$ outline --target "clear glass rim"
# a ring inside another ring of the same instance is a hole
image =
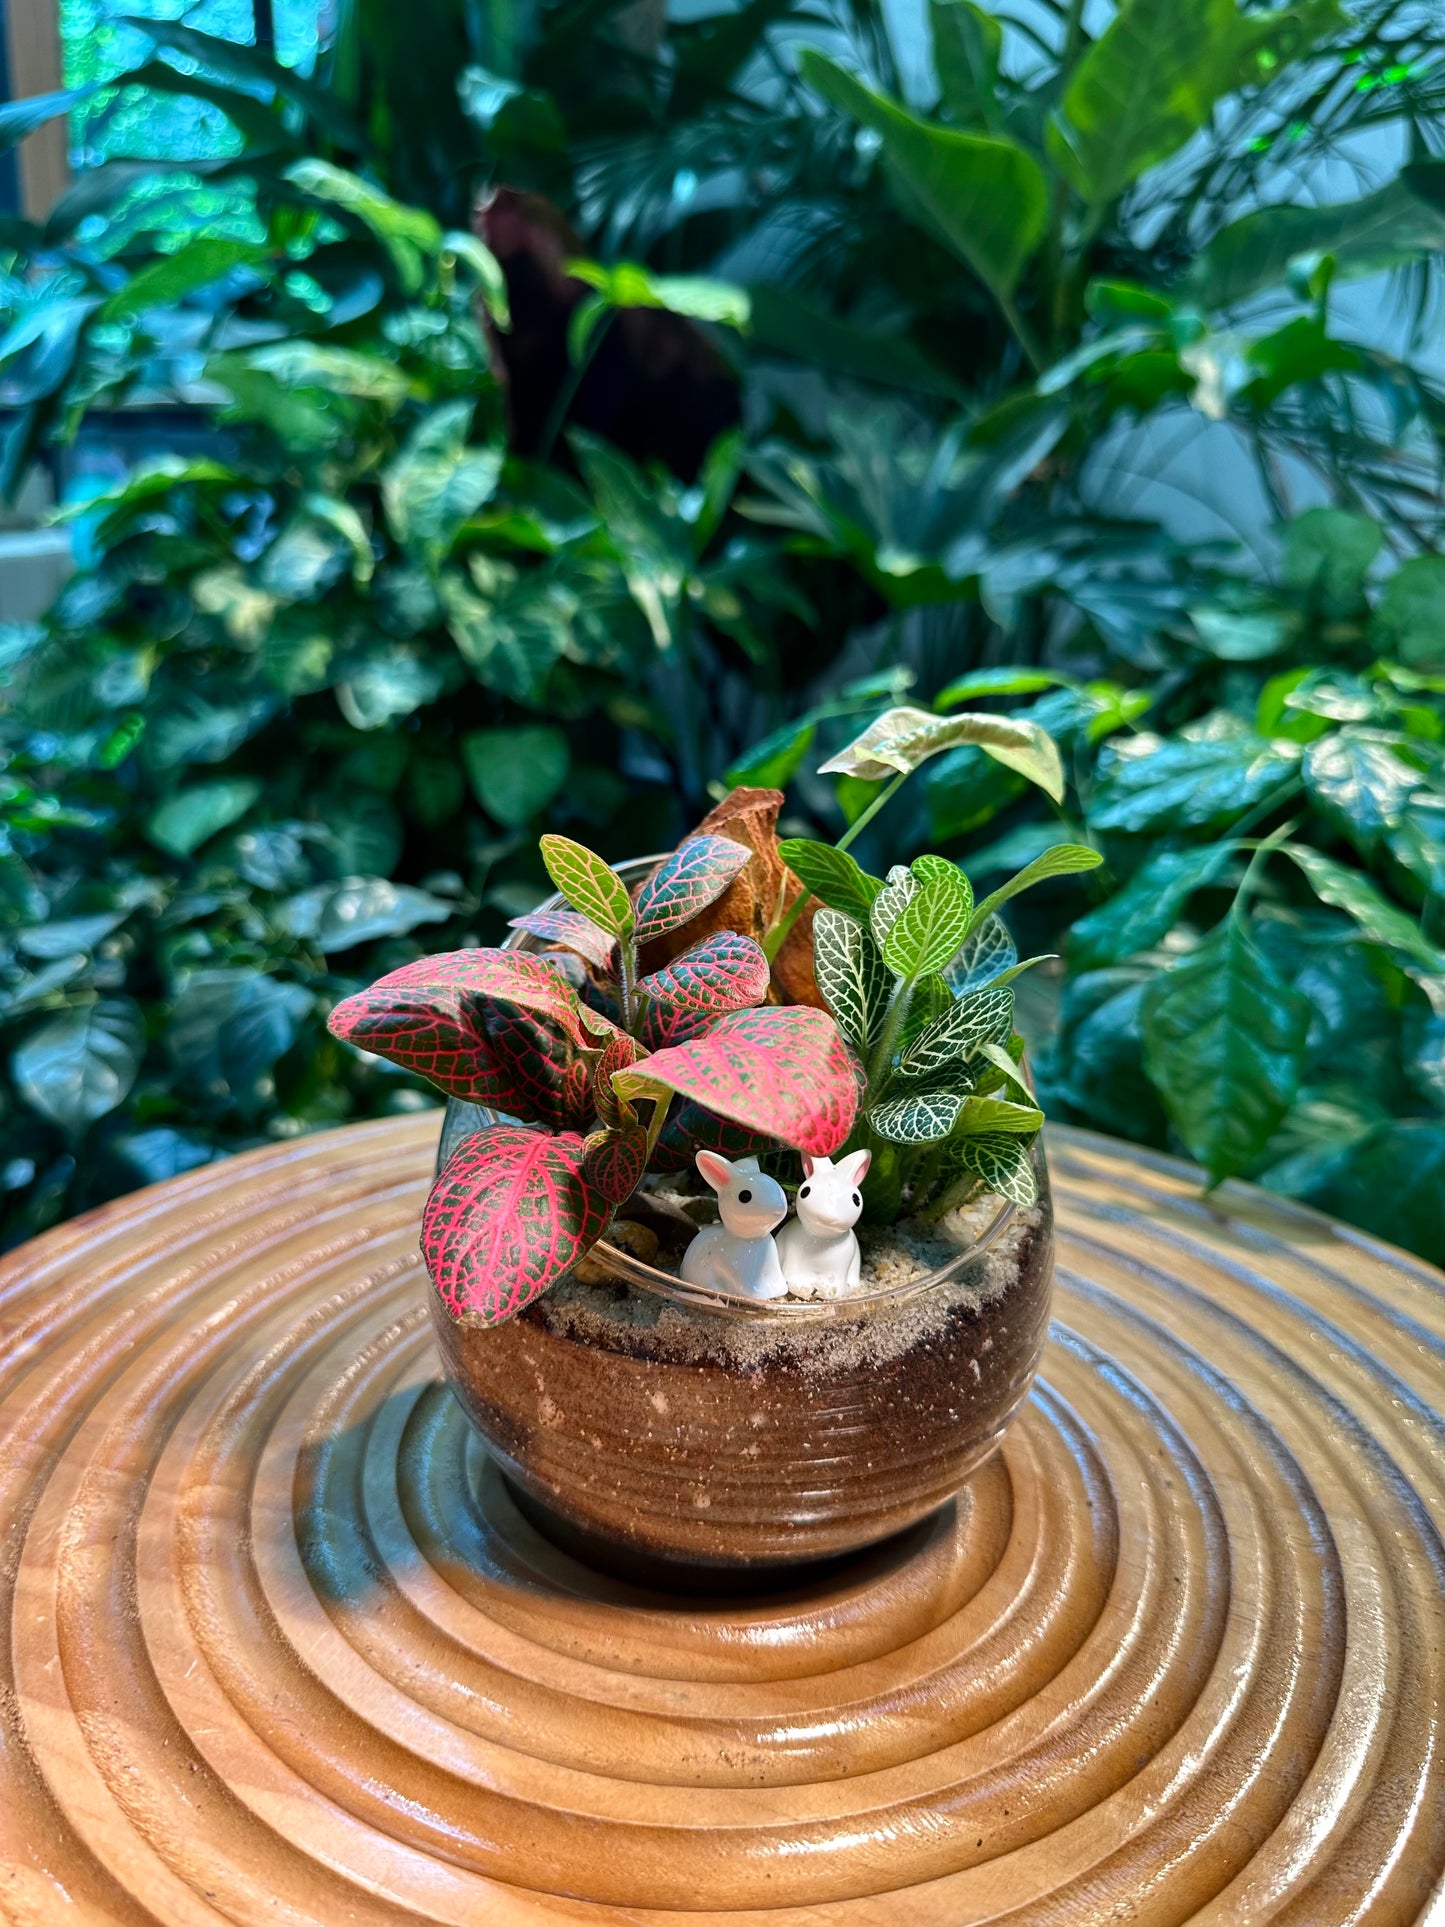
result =
[[[1017,1217],[1018,1206],[1007,1200],[976,1239],[930,1273],[906,1283],[874,1291],[852,1293],[834,1300],[752,1301],[689,1284],[600,1238],[591,1251],[601,1256],[621,1281],[681,1305],[756,1323],[786,1324],[848,1321],[903,1306],[957,1279],[962,1272],[987,1254]],[[648,877],[667,853],[623,861],[611,867],[629,887]],[[506,940],[505,947],[531,951],[543,947],[526,931],[516,930]],[[554,910],[565,906],[560,891],[539,903],[537,910]]]

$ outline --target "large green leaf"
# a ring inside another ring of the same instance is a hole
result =
[[[168,798],[153,810],[146,826],[151,841],[172,855],[186,857],[216,833],[241,817],[262,794],[262,785],[253,779],[231,778],[197,785]]]
[[[1212,734],[1167,739],[1143,734],[1105,750],[1088,814],[1091,829],[1153,834],[1179,828],[1225,825],[1266,800],[1296,773],[1299,749],[1286,743],[1268,742],[1247,730],[1231,729]]]
[[[147,309],[170,306],[241,267],[259,271],[268,257],[265,246],[231,237],[202,235],[191,239],[173,253],[164,256],[131,275],[101,307],[97,319],[109,322],[132,319]]]
[[[426,415],[382,476],[382,495],[390,525],[401,542],[435,556],[449,549],[464,522],[492,497],[500,478],[504,452],[499,445],[470,445],[467,438],[473,411],[471,401],[459,400],[445,404]]]
[[[944,106],[958,126],[996,131],[1003,121],[999,91],[999,64],[1002,45],[1002,28],[999,20],[969,0],[930,0],[929,15],[935,68]]]
[[[778,848],[783,861],[809,892],[822,903],[863,923],[867,922],[874,902],[884,887],[880,880],[862,871],[850,853],[820,842],[803,838],[788,838],[780,841]]]
[[[1100,965],[1115,964],[1151,948],[1174,927],[1193,893],[1220,879],[1234,853],[1234,843],[1225,842],[1200,848],[1156,850],[1113,898],[1074,922],[1069,933],[1069,958],[1073,967],[1088,970]]]
[[[1097,868],[1103,860],[1100,852],[1086,845],[1074,844],[1058,844],[1043,853],[979,903],[973,913],[973,925],[978,925],[1006,901],[1041,882]]]
[[[462,740],[463,757],[474,793],[491,815],[506,828],[521,828],[549,804],[565,783],[570,765],[570,753],[566,737],[560,730],[544,724],[469,732]]]
[[[1193,954],[1156,978],[1144,996],[1142,1014],[1145,1065],[1180,1136],[1214,1182],[1244,1172],[1256,1162],[1297,1095],[1307,1035],[1310,1009],[1252,942],[1241,917],[1232,913]]]
[[[1197,259],[1187,279],[1188,292],[1205,308],[1230,307],[1286,280],[1295,261],[1321,255],[1330,255],[1338,273],[1370,274],[1445,247],[1445,162],[1433,161],[1410,165],[1378,192],[1347,202],[1314,206],[1290,204],[1267,207],[1243,216],[1217,234]]]
[[[78,1133],[122,1104],[134,1084],[144,1054],[145,1030],[142,1012],[131,998],[104,999],[63,1011],[32,1030],[12,1052],[9,1068],[17,1090],[29,1106],[70,1133]]]
[[[1319,739],[1307,747],[1302,767],[1306,789],[1317,807],[1368,859],[1376,854],[1387,833],[1399,827],[1407,801],[1420,785],[1420,774],[1396,754],[1395,739],[1380,732],[1346,727]]]
[[[867,88],[841,66],[815,50],[805,48],[798,62],[803,80],[831,104],[881,137],[885,163],[910,215],[919,215],[995,292],[1008,296],[1041,241],[1047,221],[1047,181],[1037,161],[1012,139],[964,132],[920,120],[895,102]]]
[[[1416,919],[1400,907],[1390,902],[1364,873],[1303,845],[1291,843],[1283,845],[1322,901],[1349,914],[1368,938],[1410,956],[1433,972],[1445,972],[1445,954],[1427,938]]]

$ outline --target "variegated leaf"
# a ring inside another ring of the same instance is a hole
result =
[[[911,872],[921,885],[936,877],[947,879],[961,878],[969,893],[970,903],[972,902],[972,888],[959,866],[943,856],[935,854],[923,854],[913,860],[910,866]]]
[[[717,1018],[705,1035],[656,1053],[634,1069],[614,1074],[613,1087],[624,1097],[647,1082],[658,1082],[725,1118],[814,1155],[828,1155],[846,1139],[856,1116],[859,1084],[847,1046],[833,1019],[818,1009],[796,1006],[745,1010]]]
[[[899,1068],[905,1076],[927,1075],[957,1061],[967,1062],[988,1042],[1006,1042],[1013,1028],[1013,991],[1006,986],[994,986],[958,999],[947,1012],[912,1042],[900,1059]]]
[[[693,1171],[696,1150],[711,1150],[733,1160],[752,1155],[760,1155],[774,1146],[772,1138],[715,1115],[690,1100],[674,1107],[663,1126],[651,1159],[651,1168],[659,1172]]]
[[[373,988],[338,1003],[328,1018],[328,1028],[341,1040],[379,1056],[425,1078],[444,1094],[478,1104],[499,1105],[506,1095],[504,1081],[490,1051],[458,996],[438,995],[431,986],[399,986],[378,999]]]
[[[914,988],[907,1012],[898,1034],[898,1050],[906,1054],[912,1043],[925,1031],[953,1008],[956,997],[941,974],[931,974],[921,978]]]
[[[539,848],[548,873],[567,902],[577,911],[614,936],[625,937],[632,931],[634,918],[631,900],[621,879],[602,858],[573,840],[552,833],[541,837]]]
[[[1024,1079],[1019,1063],[1003,1045],[991,1041],[981,1046],[980,1055],[988,1060],[1001,1075],[1006,1083],[1015,1090],[1022,1101],[1031,1105],[1035,1102],[1034,1096]]]
[[[592,1132],[584,1142],[583,1171],[586,1179],[615,1206],[623,1203],[633,1194],[646,1171],[648,1159],[648,1141],[646,1131],[637,1125]]]
[[[915,769],[925,760],[953,747],[972,745],[1041,786],[1057,802],[1064,797],[1064,776],[1058,748],[1038,723],[1001,716],[966,713],[945,717],[905,706],[892,709],[876,719],[857,739],[819,768],[821,773],[836,773],[875,783]]]
[[[527,1122],[538,1122],[555,1129],[582,1129],[594,1113],[589,1062],[573,1039],[539,1014],[500,1002],[490,1002],[477,1010],[476,1023],[498,1069],[501,1093],[494,1101],[509,1114]]]
[[[908,1144],[931,1143],[947,1137],[955,1125],[966,1100],[961,1092],[949,1090],[929,1093],[906,1093],[886,1100],[868,1111],[868,1125],[880,1136],[893,1142]]]
[[[1037,1184],[1029,1154],[1029,1139],[1002,1133],[965,1138],[958,1147],[958,1163],[979,1177],[990,1190],[1021,1207],[1035,1203],[1038,1195]]]
[[[612,1073],[634,1065],[645,1053],[641,1044],[625,1033],[619,1033],[591,1060],[591,1086],[594,1112],[604,1125],[613,1127],[628,1121],[627,1108],[618,1097],[611,1084]]]
[[[902,908],[888,932],[883,948],[884,961],[893,972],[911,979],[941,970],[962,946],[972,906],[971,890],[959,871],[949,865],[949,874],[932,874]]]
[[[607,975],[616,975],[618,963],[615,937],[595,924],[590,917],[568,910],[538,910],[510,920],[510,927],[523,930],[547,943],[558,944],[576,952]]]
[[[574,1133],[555,1135],[511,1125],[494,1125],[467,1139],[454,1154],[432,1188],[423,1217],[422,1250],[432,1281],[451,1316],[493,1325],[515,1314],[569,1270],[602,1233],[610,1215],[609,1201],[584,1172],[584,1140]]]
[[[639,891],[636,902],[636,941],[642,945],[686,924],[722,895],[742,868],[751,860],[752,851],[725,837],[706,835],[691,837],[661,864]]]
[[[661,1013],[680,1012],[711,1014],[754,1006],[766,996],[769,985],[769,965],[760,946],[751,938],[733,931],[720,931],[713,934],[662,969],[642,979],[637,988]]]
[[[984,988],[1017,963],[1018,953],[1009,930],[1001,918],[991,914],[972,929],[961,949],[946,967],[945,976],[958,993]]]
[[[895,865],[889,871],[885,885],[873,902],[870,912],[870,929],[881,950],[898,915],[921,887],[907,866]]]
[[[891,981],[880,952],[869,931],[851,916],[825,907],[817,912],[813,926],[814,951],[813,964],[818,988],[843,1033],[864,1054],[877,1035],[886,1013]]]
[[[799,837],[781,840],[777,848],[784,862],[812,896],[831,909],[845,913],[866,925],[873,903],[884,887],[882,882],[864,872],[850,853],[821,842]]]

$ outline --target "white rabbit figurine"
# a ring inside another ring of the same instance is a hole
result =
[[[860,1279],[860,1250],[853,1228],[862,1211],[861,1185],[872,1159],[867,1149],[849,1154],[835,1164],[830,1158],[801,1155],[805,1179],[796,1196],[796,1218],[787,1224],[778,1239],[779,1256],[789,1291],[803,1297],[832,1298],[857,1290]]]
[[[681,1276],[688,1283],[751,1299],[766,1300],[784,1296],[787,1287],[771,1232],[787,1214],[786,1194],[775,1180],[763,1173],[755,1156],[735,1161],[703,1149],[695,1154],[698,1171],[717,1194],[721,1223],[701,1230],[688,1245],[682,1257]]]

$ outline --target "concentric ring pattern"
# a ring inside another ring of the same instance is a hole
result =
[[[354,1128],[216,1165],[107,1208],[20,1251],[0,1271],[0,1449],[8,1674],[0,1701],[0,1916],[17,1923],[481,1924],[713,1922],[778,1927],[966,1927],[966,1923],[1407,1923],[1445,1913],[1445,1279],[1373,1242],[1244,1189],[1203,1200],[1184,1168],[1077,1134],[1052,1139],[1060,1250],[1055,1335],[1037,1391],[999,1454],[947,1514],[825,1584],[764,1600],[672,1601],[596,1578],[553,1549],[519,1516],[438,1379],[414,1244],[436,1118]]]

